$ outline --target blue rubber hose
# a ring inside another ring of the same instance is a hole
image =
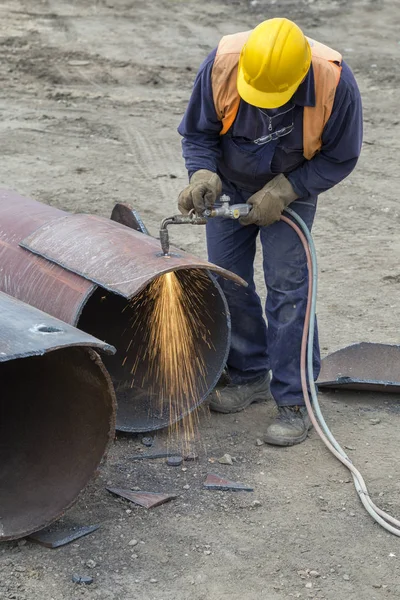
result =
[[[308,330],[304,332],[303,338],[301,366],[303,395],[311,422],[323,442],[332,453],[352,474],[355,488],[363,505],[372,518],[384,528],[395,535],[400,537],[400,521],[396,519],[375,505],[369,495],[364,479],[333,435],[328,426],[322,414],[314,381],[313,358],[313,349],[315,326],[315,320],[317,296],[317,262],[315,246],[310,231],[299,215],[288,207],[285,211],[292,219],[282,216],[282,220],[295,229],[302,241],[308,259],[309,279],[309,293],[305,325]],[[308,385],[311,393],[312,403],[309,397]],[[305,353],[308,358],[305,360]]]

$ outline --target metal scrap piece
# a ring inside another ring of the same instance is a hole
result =
[[[109,492],[116,495],[126,499],[134,503],[144,507],[148,509],[158,506],[178,497],[173,494],[158,493],[154,492],[136,491],[131,490],[127,489],[117,488],[106,488]]]
[[[77,574],[73,574],[72,577],[72,582],[75,583],[81,584],[88,585],[92,584],[94,580],[93,579],[91,576],[82,576]]]
[[[100,525],[88,526],[81,526],[77,525],[75,526],[51,528],[41,530],[30,535],[27,539],[46,547],[54,549],[63,546],[91,533],[99,529]]]
[[[400,393],[400,345],[362,342],[348,346],[330,354],[322,360],[321,371],[317,384],[319,388],[364,390],[369,391]]]
[[[166,451],[164,452],[146,453],[135,455],[134,455],[130,458],[133,460],[154,459],[163,458],[167,458],[171,456],[175,456],[177,452],[170,452]]]
[[[110,218],[111,220],[119,223],[144,234],[149,235],[149,233],[139,214],[130,204],[124,203],[117,203],[114,207],[111,214]]]
[[[229,490],[236,491],[246,491],[251,492],[255,489],[245,484],[225,479],[215,474],[208,474],[206,479],[203,484],[207,489],[214,490],[221,490],[225,491]]]

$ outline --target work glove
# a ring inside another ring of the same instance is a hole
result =
[[[213,206],[216,200],[220,195],[222,191],[222,184],[219,176],[215,173],[206,169],[202,169],[194,172],[190,179],[190,184],[180,194],[178,198],[178,207],[181,213],[187,215],[193,208],[197,215],[202,215],[205,209]]]
[[[299,196],[294,190],[290,182],[283,174],[279,174],[270,181],[260,190],[251,196],[246,202],[253,206],[248,215],[240,218],[240,224],[245,225],[254,224],[260,226],[268,226],[279,220],[282,213],[285,208]]]

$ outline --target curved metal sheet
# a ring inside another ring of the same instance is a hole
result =
[[[317,384],[319,388],[346,389],[400,393],[400,345],[362,342],[348,346],[330,354],[322,360],[321,371]]]
[[[238,284],[247,285],[240,277],[226,270],[184,252],[176,248],[171,248],[171,255],[166,257],[161,254],[158,240],[103,217],[83,214],[75,214],[66,216],[46,224],[25,238],[19,245],[103,287],[128,299],[137,294],[154,278],[168,272],[184,269],[205,269],[237,282]]]
[[[25,198],[9,190],[0,189],[0,290],[56,317],[73,325],[77,323],[83,306],[96,287],[93,283],[19,247],[19,242],[25,237],[44,224],[58,219],[67,213],[31,199]]]
[[[0,362],[4,362],[18,358],[23,358],[42,355],[47,352],[71,346],[86,346],[100,350],[113,355],[117,350],[112,346],[57,319],[0,291]]]

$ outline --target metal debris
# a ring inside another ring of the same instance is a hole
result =
[[[219,490],[246,491],[250,492],[254,491],[254,488],[242,483],[231,481],[214,474],[208,474],[203,486],[210,490]]]
[[[181,465],[183,461],[183,457],[182,456],[178,456],[174,455],[176,456],[171,456],[167,458],[167,461],[166,461],[169,466],[173,466],[176,467]]]
[[[93,578],[89,576],[81,576],[77,574],[73,574],[72,579],[73,582],[78,584],[82,584],[89,585],[93,583]]]
[[[176,451],[157,451],[159,452],[154,452],[144,453],[136,455],[134,455],[130,458],[133,460],[156,459],[163,458],[168,458],[177,455]]]
[[[158,506],[178,497],[173,494],[168,494],[152,492],[139,491],[135,491],[127,489],[117,488],[106,488],[109,492],[115,495],[119,496],[148,509]]]
[[[89,534],[99,529],[99,525],[89,526],[80,526],[61,527],[44,529],[34,533],[28,537],[29,540],[49,548],[58,548]]]

